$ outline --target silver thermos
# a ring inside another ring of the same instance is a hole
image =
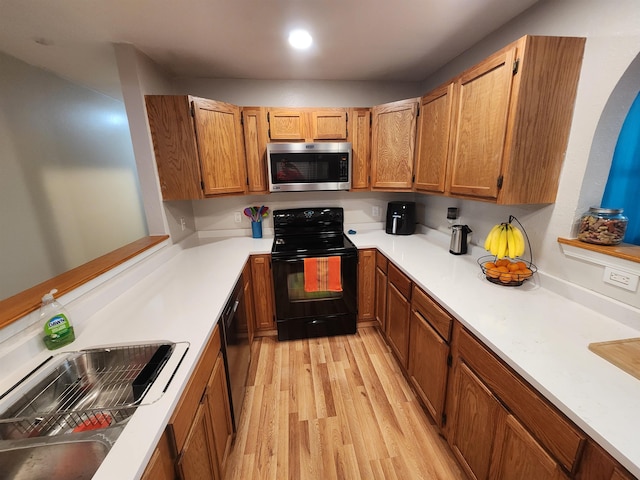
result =
[[[461,255],[467,253],[467,235],[473,231],[466,225],[453,225],[450,246],[450,253],[456,255]]]

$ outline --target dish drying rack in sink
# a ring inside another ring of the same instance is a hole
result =
[[[52,357],[13,387],[0,398],[11,395],[16,398],[6,410],[0,414],[0,439],[14,439],[41,436],[47,436],[103,428],[126,421],[141,403],[145,394],[172,353],[175,344],[148,344],[86,350]],[[28,379],[32,385],[25,393],[11,393]],[[57,357],[61,357],[49,367],[47,363]]]

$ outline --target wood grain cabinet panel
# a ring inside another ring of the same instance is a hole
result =
[[[358,269],[358,321],[373,321],[375,318],[375,312],[376,286],[375,282],[376,264],[376,249],[359,250]]]
[[[344,141],[348,138],[347,123],[347,108],[315,108],[311,107],[286,109],[268,107],[267,111],[268,127],[268,138],[272,141],[303,141],[307,142],[322,141]]]
[[[140,480],[175,480],[175,473],[174,460],[172,455],[167,432],[165,431],[160,439],[158,444]]]
[[[419,98],[414,98],[372,107],[371,168],[371,189],[378,190],[408,191],[412,189],[415,145],[416,135],[416,121],[419,102]]]
[[[268,129],[266,119],[266,109],[263,107],[242,107],[242,119],[247,172],[247,192],[251,194],[268,193],[268,171],[266,155],[266,150]]]
[[[450,146],[451,142],[450,133],[452,123],[454,83],[449,83],[435,89],[420,99],[420,115],[418,119],[418,144],[416,152],[414,187],[416,191],[444,194]]]
[[[318,140],[327,140],[346,141],[347,137],[347,110],[342,108],[336,109],[318,109],[310,112],[311,126],[311,139],[315,141]]]
[[[208,196],[245,193],[247,182],[244,145],[240,111],[240,107],[222,102],[190,96],[164,96],[152,95],[145,96],[145,100],[160,182],[164,200],[179,200],[200,199]]]
[[[262,333],[266,332],[273,333],[276,327],[275,322],[274,305],[273,282],[271,266],[271,258],[269,254],[264,254],[260,255],[254,255],[250,257],[251,265],[252,285],[255,315],[255,321],[256,333]]]
[[[230,451],[233,438],[233,427],[230,410],[229,395],[224,363],[222,352],[220,352],[217,359],[207,387],[206,399],[206,403],[211,424],[211,429],[216,455],[216,464],[219,471],[222,475],[225,469],[226,460]],[[236,412],[238,420],[241,412]]]
[[[437,424],[441,426],[443,422],[443,415],[449,369],[448,363],[450,348],[448,344],[433,327],[429,317],[416,305],[417,289],[414,285],[410,330],[410,338],[408,372],[411,382],[423,403]]]
[[[492,459],[490,478],[498,480],[519,479],[554,480],[565,480],[569,478],[555,461],[512,415],[507,415],[505,420],[499,426],[499,432],[494,441],[494,449]]]
[[[451,130],[452,144],[445,190],[453,195],[481,199],[502,204],[551,203],[555,201],[559,179],[569,134],[585,42],[585,38],[526,36],[502,49],[454,79],[454,95],[453,122]]]
[[[403,369],[406,371],[408,365],[409,333],[411,306],[410,302],[411,282],[399,269],[389,262],[388,271],[388,282],[386,304],[386,326],[385,330],[387,339],[390,346],[396,355]]]
[[[376,287],[375,318],[381,331],[386,331],[386,304],[388,284],[387,281],[387,260],[381,252],[376,252]]]
[[[453,403],[451,411],[451,422],[448,439],[454,454],[470,478],[481,480],[489,478],[489,472],[493,443],[498,425],[504,413],[502,406],[492,393],[464,362],[460,362],[455,370],[453,382]]]
[[[349,110],[349,136],[348,140],[352,143],[352,185],[351,190],[368,190],[370,186],[370,160],[371,138],[371,110],[368,108],[353,108]]]
[[[211,436],[211,422],[205,405],[201,403],[197,410],[184,446],[177,462],[177,470],[182,480],[220,480],[221,476],[212,458],[210,452],[214,451],[213,439]]]

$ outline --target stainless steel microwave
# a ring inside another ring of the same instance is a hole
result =
[[[352,164],[352,145],[348,142],[328,142],[326,143],[268,143],[267,148],[269,186],[270,192],[297,191],[349,190],[351,186]]]

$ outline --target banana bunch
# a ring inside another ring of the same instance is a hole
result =
[[[498,258],[502,258],[506,256],[510,258],[515,258],[520,256],[524,253],[525,247],[524,237],[521,230],[509,223],[502,223],[494,226],[487,236],[483,247]]]

